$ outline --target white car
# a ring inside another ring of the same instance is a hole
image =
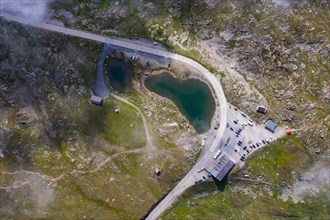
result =
[[[243,112],[241,112],[241,115],[244,117],[246,117],[246,114]]]

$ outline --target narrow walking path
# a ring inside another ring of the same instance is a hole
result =
[[[144,115],[140,109],[135,105],[122,97],[119,96],[115,94],[112,93],[109,95],[116,99],[129,105],[135,109],[136,110],[137,110],[140,115],[143,122],[145,134],[146,140],[146,151],[149,153],[155,150],[155,146],[153,145],[152,138],[149,133],[145,116]]]

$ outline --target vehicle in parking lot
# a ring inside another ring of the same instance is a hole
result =
[[[241,115],[244,117],[246,117],[246,114],[243,112],[241,112]]]
[[[234,110],[237,111],[238,110],[235,106]]]
[[[246,150],[247,148],[247,146],[244,146],[243,150]]]
[[[247,150],[246,151],[249,155],[249,150]]]
[[[230,130],[233,131],[233,129],[234,128],[230,127]]]
[[[253,149],[253,147],[252,146],[248,146],[251,148],[249,149]]]
[[[199,181],[195,181],[194,184],[197,184],[198,182]]]
[[[218,159],[216,158],[221,154],[221,150],[219,149],[214,156],[214,159]]]
[[[249,121],[248,120],[248,125],[252,127],[253,125],[253,123]]]
[[[203,181],[201,180],[197,181],[200,183]]]
[[[206,179],[206,177],[205,176],[201,176],[204,178],[202,179]]]
[[[259,147],[259,145],[260,144],[256,143],[256,146]]]
[[[232,121],[236,124],[238,123],[238,120],[236,120]]]
[[[265,140],[262,140],[262,143],[265,144],[266,144]]]
[[[252,148],[256,148],[256,146],[255,145],[251,145],[254,147]]]

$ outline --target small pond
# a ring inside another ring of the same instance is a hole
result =
[[[121,93],[126,93],[130,92],[132,82],[130,76],[131,78],[131,72],[130,68],[126,62],[122,61],[112,61],[108,63],[107,67],[108,71],[108,75],[111,87],[115,90]]]

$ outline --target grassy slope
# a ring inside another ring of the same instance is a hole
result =
[[[174,148],[169,138],[165,144],[167,149],[156,154],[150,158],[141,153],[124,153],[129,150],[143,149],[145,145],[144,128],[140,117],[135,109],[111,98],[107,99],[103,108],[88,104],[90,87],[94,82],[94,74],[99,50],[102,45],[74,38],[64,37],[60,35],[4,23],[1,28],[14,43],[7,43],[5,49],[9,49],[8,59],[2,60],[1,65],[0,83],[8,86],[9,90],[0,95],[5,104],[1,110],[1,130],[1,136],[6,138],[1,140],[0,144],[5,157],[0,160],[1,173],[0,186],[18,185],[27,180],[27,185],[9,190],[0,189],[0,218],[10,219],[45,218],[82,219],[84,216],[91,219],[137,219],[144,215],[154,202],[175,185],[174,180],[180,178],[190,167],[181,148]],[[18,112],[26,106],[30,112],[35,113],[35,118],[27,124],[21,124]],[[12,45],[16,45],[20,42],[30,41],[39,43],[37,45],[25,44],[22,49],[31,52],[17,54]],[[53,178],[66,174],[63,178],[52,185],[37,173]],[[57,86],[54,81],[54,72],[59,72],[63,77],[64,86]],[[91,171],[108,158],[109,162],[93,173],[75,173],[72,171]],[[153,172],[154,167],[160,167],[162,174],[157,180]],[[6,174],[19,170],[25,170],[35,172],[24,174]],[[138,93],[133,93],[129,96],[140,103]],[[6,99],[15,100],[15,106],[10,105]],[[155,144],[163,141],[155,136]],[[32,72],[38,76],[31,80]],[[116,108],[120,108],[120,114],[115,113]],[[45,206],[40,207],[40,198]],[[23,62],[26,68],[20,68]],[[31,47],[38,49],[32,51]],[[112,155],[123,152],[117,156]]]

